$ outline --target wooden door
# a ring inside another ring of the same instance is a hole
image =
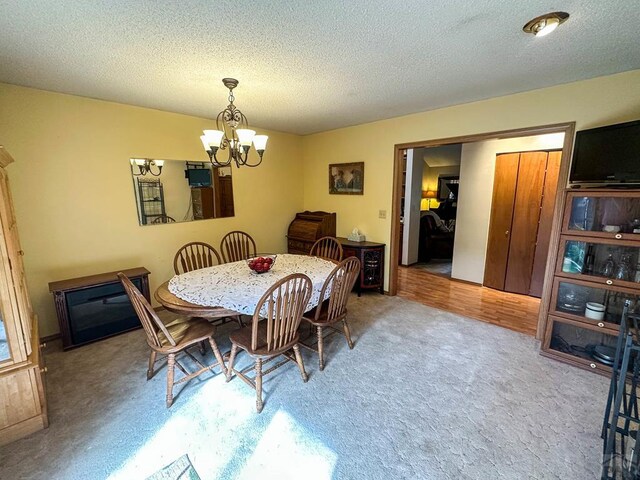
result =
[[[520,153],[509,153],[496,156],[495,172],[487,252],[485,264],[484,285],[495,289],[504,290],[509,248],[518,174],[518,169]]]
[[[539,222],[530,288],[529,295],[541,298],[547,260],[556,199],[556,194],[562,151],[551,151],[548,156],[544,184],[542,203]]]
[[[520,157],[511,231],[505,283],[505,291],[529,295],[540,215],[548,152],[544,152],[531,152],[521,153]]]

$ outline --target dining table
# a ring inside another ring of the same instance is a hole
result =
[[[155,292],[155,299],[166,309],[175,313],[195,317],[204,317],[212,319],[240,315],[253,315],[257,304],[268,288],[281,279],[291,274],[300,273],[307,275],[312,281],[312,293],[307,309],[310,309],[318,305],[322,288],[327,278],[336,266],[337,262],[308,255],[278,254],[270,271],[263,273],[253,272],[245,261],[227,263],[200,269],[174,276],[168,281],[160,285]],[[331,292],[328,288],[326,295]]]

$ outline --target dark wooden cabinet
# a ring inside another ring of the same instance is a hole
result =
[[[49,290],[53,293],[63,344],[65,350],[141,327],[140,322],[115,271],[96,275],[54,282],[49,284]],[[150,272],[142,267],[122,271],[150,302],[148,276]]]
[[[191,190],[193,217],[194,220],[208,219],[215,218],[220,215],[216,215],[214,200],[214,189],[211,187],[192,187]]]
[[[611,374],[610,363],[603,361],[598,352],[615,350],[615,344],[625,302],[629,302],[631,312],[640,312],[640,190],[586,189],[565,191],[565,205],[554,271],[553,285],[547,297],[543,299],[543,310],[546,314],[541,354],[592,371],[607,375]]]
[[[336,214],[320,211],[306,211],[297,214],[289,226],[287,235],[288,243],[288,253],[308,255],[315,241],[326,236],[336,237]]]
[[[343,258],[353,256],[359,259],[361,263],[361,270],[359,279],[354,287],[360,297],[362,290],[376,289],[382,294],[384,291],[384,264],[385,244],[373,242],[355,242],[343,237],[338,237],[338,240],[341,244],[343,248]]]

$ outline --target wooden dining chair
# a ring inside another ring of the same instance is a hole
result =
[[[220,264],[222,263],[221,257],[214,247],[204,242],[190,242],[179,249],[174,258],[173,264],[176,275]]]
[[[176,220],[172,217],[165,215],[161,215],[157,217],[150,223],[155,224],[177,223],[176,222]]]
[[[263,376],[273,371],[291,360],[296,362],[305,383],[308,379],[298,345],[299,338],[298,331],[302,316],[312,293],[312,282],[305,274],[292,274],[277,282],[268,289],[258,302],[253,317],[252,325],[232,333],[229,337],[232,343],[232,347],[226,373],[229,382],[233,373],[240,377],[243,381],[256,390],[256,408],[259,414],[263,410],[262,387]],[[255,360],[254,365],[239,371],[233,369],[234,361],[239,349],[246,351]],[[283,360],[263,372],[262,365],[280,356],[285,356]],[[256,371],[252,380],[247,374],[252,369]]]
[[[257,251],[255,242],[249,234],[241,231],[232,231],[223,237],[220,248],[225,263],[235,262],[249,258],[256,255]]]
[[[204,242],[190,242],[179,249],[174,258],[174,272],[178,275],[192,271],[221,264],[222,260],[215,248]],[[225,323],[230,319],[237,322],[241,327],[244,326],[241,314],[233,317],[223,318],[216,318],[218,325]]]
[[[165,324],[157,315],[147,300],[129,279],[122,273],[117,274],[123,286],[145,331],[148,345],[151,349],[147,374],[147,380],[151,379],[156,373],[154,367],[159,354],[167,357],[167,383],[166,402],[167,408],[171,407],[173,400],[173,387],[178,384],[186,382],[198,376],[206,371],[212,371],[216,366],[220,366],[222,372],[226,372],[224,361],[213,336],[216,328],[204,319],[182,317]],[[217,362],[206,367],[186,349],[193,347],[199,347],[203,341],[208,341],[215,356]],[[191,374],[176,360],[179,355],[186,355],[201,368],[197,371]],[[185,375],[177,381],[174,380],[175,366]]]
[[[317,348],[301,343],[302,346],[318,353],[320,370],[324,370],[324,354],[323,350],[325,337],[325,330],[330,330],[329,336],[335,333],[341,333],[346,337],[349,348],[353,349],[354,345],[351,338],[350,331],[347,321],[347,303],[351,292],[360,273],[360,261],[355,257],[349,257],[337,265],[327,278],[322,288],[318,306],[302,315],[304,320],[316,328],[317,340]],[[339,330],[333,326],[341,320],[344,331]]]
[[[316,241],[311,248],[310,253],[311,256],[315,256],[326,259],[341,261],[343,256],[343,249],[340,243],[335,237],[325,236]]]

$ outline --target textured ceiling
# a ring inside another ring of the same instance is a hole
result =
[[[640,68],[640,17],[637,0],[569,0],[565,1],[463,0],[434,1],[334,0],[299,1],[209,0],[160,1],[156,0],[0,0],[0,81],[211,118],[226,105],[227,93],[220,80],[227,75],[240,79],[235,101],[255,126],[294,133],[305,134],[633,69]],[[572,17],[553,34],[539,39],[520,30],[530,18],[555,10],[569,11]]]

